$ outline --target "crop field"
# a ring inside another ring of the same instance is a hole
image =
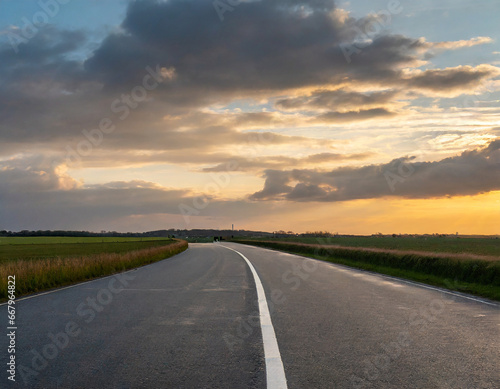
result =
[[[332,245],[336,245],[348,247],[362,247],[395,250],[418,251],[424,251],[440,253],[467,254],[494,256],[500,257],[500,239],[495,237],[487,238],[468,238],[446,237],[437,237],[433,236],[425,237],[371,237],[367,236],[351,237],[333,237],[320,238],[308,237],[275,238],[266,240],[297,242],[311,244]]]
[[[168,240],[168,238],[162,237],[68,237],[46,236],[36,236],[34,237],[0,237],[0,245],[11,244],[9,245],[28,244],[49,244],[72,243],[98,243],[121,242],[125,242],[150,240]]]
[[[104,253],[122,253],[150,247],[156,247],[172,243],[173,239],[163,238],[114,238],[108,237],[104,238],[88,237],[13,237],[11,238],[0,238],[0,263],[11,260],[28,259],[44,259],[57,257],[61,258],[73,256],[83,256]]]
[[[7,276],[12,275],[16,277],[16,297],[116,273],[164,259],[184,251],[187,247],[187,242],[175,239],[135,238],[66,238],[48,237],[46,238],[6,238],[0,246],[0,301],[5,299],[7,295]]]

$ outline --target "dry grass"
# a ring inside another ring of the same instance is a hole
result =
[[[5,300],[7,296],[7,276],[16,275],[16,297],[37,292],[119,272],[154,262],[174,255],[183,251],[187,248],[187,241],[177,241],[168,245],[148,248],[122,253],[105,253],[83,256],[62,258],[58,257],[41,260],[19,260],[0,263],[0,300]]]

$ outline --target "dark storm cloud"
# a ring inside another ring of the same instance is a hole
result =
[[[341,201],[392,196],[408,198],[426,198],[461,195],[472,195],[500,189],[500,140],[494,140],[486,148],[463,152],[459,155],[434,162],[412,162],[413,158],[398,158],[386,164],[341,168],[330,171],[308,170],[297,169],[289,171],[269,170],[265,172],[266,181],[262,190],[253,194],[250,198],[254,200],[267,200],[284,199],[298,201]]]

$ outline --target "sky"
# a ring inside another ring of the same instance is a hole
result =
[[[1,0],[0,5],[0,230],[69,229],[73,230],[144,231],[160,229],[226,228],[300,232],[324,230],[344,234],[404,233],[500,234],[500,3],[496,1],[448,0],[444,1],[218,0],[38,0]]]

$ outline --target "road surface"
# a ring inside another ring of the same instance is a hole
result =
[[[191,244],[188,250],[174,257],[125,273],[17,301],[15,339],[16,355],[16,382],[9,381],[6,369],[2,369],[0,388],[266,388],[266,365],[271,348],[263,344],[262,330],[275,335],[278,357],[282,361],[287,388],[500,388],[500,304],[328,263],[260,248],[229,243],[214,244]],[[256,286],[259,281],[262,285],[273,326],[263,326],[262,305],[258,302]],[[4,335],[0,342],[0,363],[5,367],[8,360],[9,337]],[[0,324],[7,335],[7,305],[0,307]],[[243,257],[242,253],[254,267],[258,282]]]

